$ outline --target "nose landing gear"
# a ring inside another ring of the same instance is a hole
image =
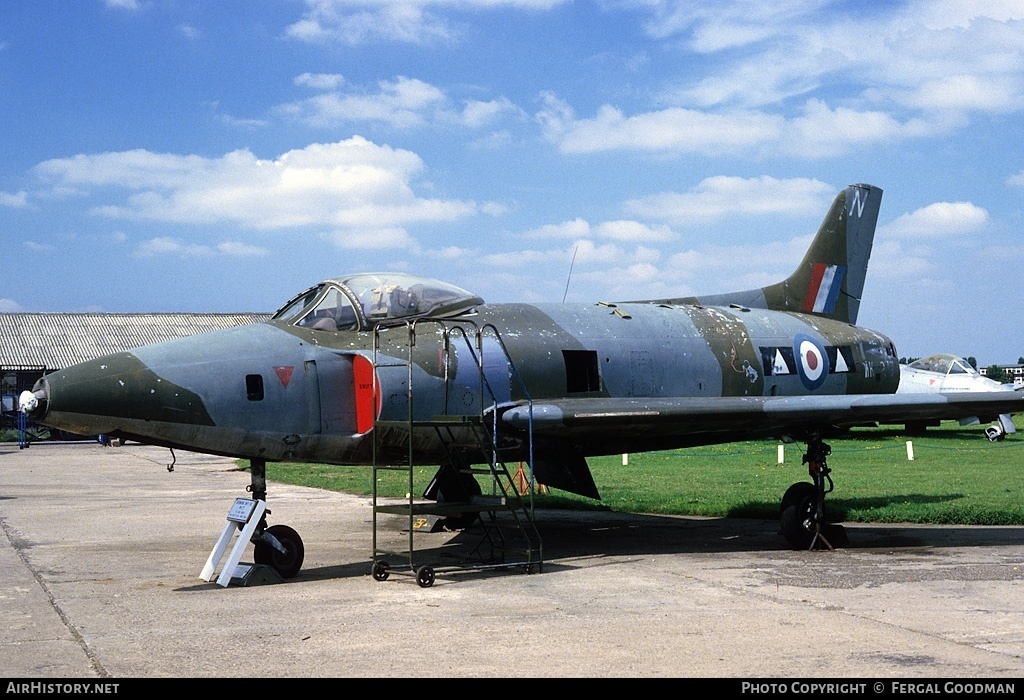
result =
[[[256,564],[269,565],[284,579],[293,578],[301,568],[304,558],[304,545],[297,532],[286,525],[267,526],[265,515],[271,512],[267,509],[251,538],[254,548],[254,560]],[[250,463],[251,473],[251,482],[248,489],[256,500],[266,501],[266,460],[252,459]]]
[[[803,482],[794,483],[786,492],[782,500],[780,510],[780,523],[783,536],[794,549],[805,550],[824,548],[831,550],[848,544],[845,529],[840,525],[826,523],[823,497],[835,488],[830,475],[831,471],[827,464],[827,457],[831,452],[831,447],[816,436],[808,440],[807,452],[803,457],[803,463],[807,465],[813,483]]]

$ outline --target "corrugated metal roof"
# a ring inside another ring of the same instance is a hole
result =
[[[179,337],[266,320],[271,314],[249,313],[219,314],[158,313],[146,314],[87,313],[0,313],[0,366],[9,368],[44,367],[48,370],[58,369],[101,356]]]

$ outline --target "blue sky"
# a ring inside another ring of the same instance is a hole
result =
[[[859,323],[892,337],[902,357],[944,352],[975,356],[981,364],[1015,362],[1024,352],[1019,316],[1024,304],[1024,2],[836,2],[797,0],[704,3],[655,0],[10,0],[0,5],[0,311],[217,312],[272,311],[295,293],[324,278],[362,271],[401,270],[445,279],[492,301],[554,302],[635,299],[744,290],[779,280],[796,267],[835,194],[849,183],[867,182],[885,190]]]

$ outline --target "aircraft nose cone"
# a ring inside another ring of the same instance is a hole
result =
[[[109,434],[118,430],[139,432],[148,422],[201,425],[213,425],[200,396],[161,377],[131,352],[122,352],[87,361],[53,372],[38,382],[31,393],[40,402],[31,417],[47,426],[83,435]],[[164,361],[167,366],[181,366],[182,362]]]

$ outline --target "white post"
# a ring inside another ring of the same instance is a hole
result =
[[[784,464],[784,456],[785,448],[783,444],[779,444],[778,447],[778,464]]]
[[[907,450],[907,455],[908,461],[914,461],[914,454],[912,441],[907,440],[906,444]]]
[[[628,463],[628,454],[623,452],[622,457],[622,465],[627,467]]]

